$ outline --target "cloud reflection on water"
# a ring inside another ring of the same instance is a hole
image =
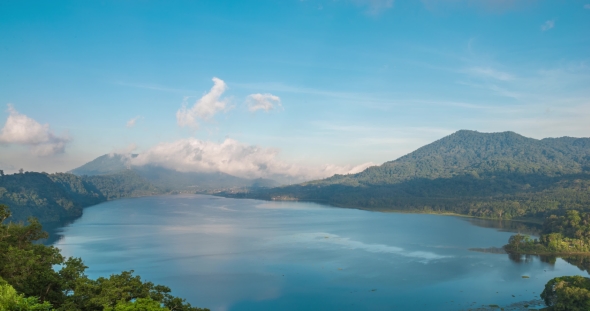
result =
[[[272,242],[281,244],[288,243],[304,243],[310,245],[316,245],[320,244],[334,246],[354,250],[360,250],[372,253],[376,253],[391,254],[420,259],[420,262],[427,263],[432,260],[437,260],[451,257],[434,253],[423,251],[409,251],[399,247],[381,244],[369,244],[332,234],[323,232],[315,232],[313,233],[304,233],[279,237]]]

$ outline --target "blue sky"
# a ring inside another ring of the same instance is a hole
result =
[[[0,1],[0,167],[10,172],[19,169],[53,172],[69,170],[105,153],[130,151],[147,154],[142,163],[157,163],[180,170],[218,170],[249,177],[285,174],[315,177],[358,170],[364,166],[392,160],[462,128],[485,132],[514,131],[530,137],[590,136],[590,1],[431,0],[415,1],[369,0],[285,0],[267,1]],[[183,108],[191,123],[179,116]],[[210,93],[217,86],[220,96]]]

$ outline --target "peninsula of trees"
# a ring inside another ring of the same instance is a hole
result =
[[[508,244],[503,247],[508,253],[521,254],[538,254],[542,255],[551,254],[565,255],[576,254],[590,254],[590,213],[568,210],[565,215],[561,216],[552,215],[546,219],[539,239],[533,239],[528,236],[519,234],[511,236]]]

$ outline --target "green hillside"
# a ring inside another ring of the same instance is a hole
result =
[[[7,175],[0,177],[0,204],[4,204],[13,206],[13,220],[25,220],[30,216],[36,216],[40,221],[47,222],[56,222],[66,218],[76,217],[81,215],[83,206],[95,204],[104,201],[102,194],[93,187],[88,185],[74,175],[62,174],[51,175],[42,173],[27,172],[23,174],[19,174]]]
[[[565,137],[536,140],[512,132],[494,133],[484,133],[462,130],[423,147],[407,155],[379,166],[371,167],[358,174],[338,175],[325,179],[289,186],[247,193],[226,193],[227,196],[256,198],[274,200],[295,200],[314,201],[338,206],[368,209],[422,212],[455,213],[490,218],[543,217],[550,211],[573,209],[585,210],[590,208],[590,139]]]
[[[117,174],[94,176],[78,176],[67,173],[60,173],[52,174],[29,172],[18,174],[0,176],[0,204],[4,204],[12,207],[12,215],[11,220],[18,221],[23,221],[32,216],[36,217],[43,223],[58,222],[70,218],[79,217],[82,213],[82,208],[113,199],[158,194],[163,192],[132,171],[125,171]]]
[[[125,170],[131,167],[126,163],[126,157],[122,155],[118,154],[105,154],[77,168],[68,172],[79,176],[86,175],[92,176],[93,175],[103,175],[117,173]],[[135,157],[138,155],[131,155],[131,157]]]

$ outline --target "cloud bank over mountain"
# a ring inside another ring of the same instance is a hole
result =
[[[0,133],[0,144],[11,144],[29,146],[33,154],[40,156],[48,156],[65,152],[65,148],[70,139],[67,135],[60,136],[53,133],[47,123],[43,125],[31,118],[18,112],[13,105],[8,104],[8,109],[9,115],[5,124]]]
[[[322,167],[309,167],[286,162],[280,159],[278,149],[248,145],[229,138],[220,143],[199,140],[194,138],[188,138],[170,142],[161,143],[134,157],[128,157],[129,163],[134,166],[155,165],[183,172],[221,172],[240,177],[249,178],[272,178],[283,182],[288,181],[295,182],[327,177],[337,174],[357,173],[374,164],[370,162],[355,166],[348,166],[326,165]]]

